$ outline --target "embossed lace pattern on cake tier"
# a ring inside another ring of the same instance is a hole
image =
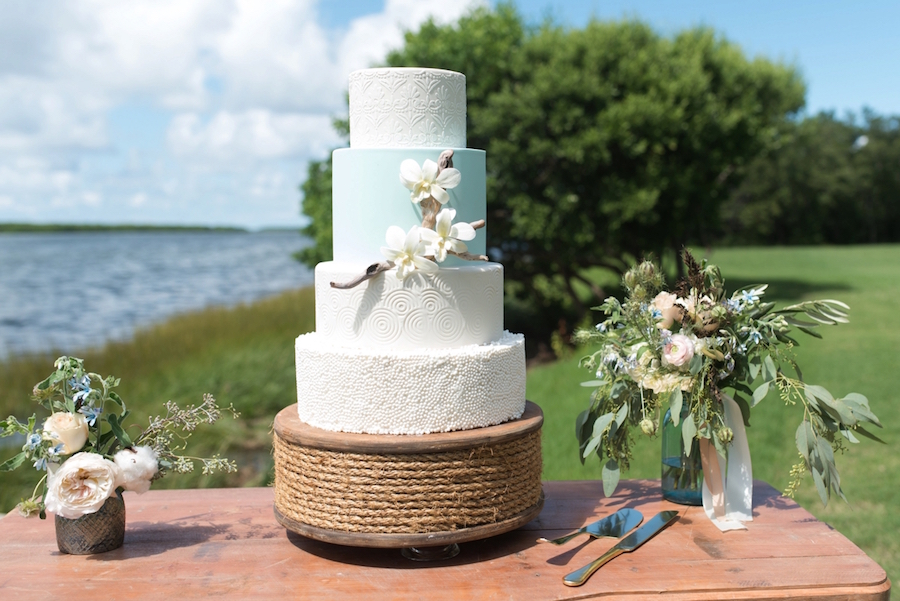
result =
[[[350,102],[350,144],[352,148],[436,147],[446,148],[466,148],[466,104],[465,77],[457,73],[431,69],[371,69],[351,73],[349,82]]]
[[[502,336],[503,310],[503,273],[500,264],[491,264],[445,269],[431,276],[416,274],[400,281],[393,272],[367,282],[350,291],[331,288],[329,281],[351,278],[352,271],[332,263],[323,263],[316,267],[316,331],[324,338],[335,344],[399,349],[434,348],[450,348],[472,344],[486,344]]]

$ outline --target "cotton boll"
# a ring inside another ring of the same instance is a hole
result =
[[[149,490],[152,479],[158,471],[158,457],[155,451],[149,447],[143,446],[139,446],[129,449],[125,449],[115,454],[114,461],[119,469],[119,478],[117,485],[122,487],[126,490],[133,491],[141,494]]]

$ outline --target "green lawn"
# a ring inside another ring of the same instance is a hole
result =
[[[900,526],[893,494],[900,475],[900,461],[894,453],[900,408],[892,396],[900,380],[896,350],[900,348],[900,246],[835,247],[717,250],[710,258],[721,266],[730,288],[757,282],[770,282],[770,298],[791,302],[803,298],[837,298],[851,305],[850,324],[824,330],[825,341],[802,337],[799,355],[805,378],[840,395],[854,390],[867,395],[886,428],[879,433],[888,446],[865,440],[837,460],[849,505],[837,499],[824,509],[809,478],[796,497],[805,508],[846,535],[896,577],[900,576],[900,545],[895,536]],[[235,309],[213,309],[179,316],[163,324],[138,332],[132,341],[80,353],[90,370],[123,378],[120,393],[140,422],[170,399],[183,403],[199,403],[204,392],[213,393],[222,404],[233,403],[243,415],[238,421],[228,420],[193,435],[197,455],[222,452],[236,459],[241,469],[236,475],[209,477],[199,475],[168,477],[153,487],[262,486],[271,481],[270,428],[275,413],[295,401],[293,338],[313,328],[312,290],[301,290]],[[578,384],[591,376],[577,367],[579,352],[570,357],[528,371],[528,398],[542,406],[545,414],[544,437],[545,479],[598,479],[600,468],[596,458],[583,466],[578,462],[573,419],[587,403],[589,391]],[[797,458],[792,439],[800,416],[772,394],[753,411],[749,433],[755,476],[782,490],[788,481],[788,470]],[[32,385],[50,373],[54,356],[16,358],[0,365],[0,414],[26,417],[37,406],[29,401]],[[34,486],[34,472],[24,469],[0,476],[0,511],[7,511]],[[659,440],[639,437],[630,477],[659,478]],[[0,462],[15,453],[17,449],[1,448]]]

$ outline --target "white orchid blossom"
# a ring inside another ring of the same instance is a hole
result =
[[[387,247],[381,247],[381,251],[384,256],[395,264],[397,271],[397,277],[402,280],[409,276],[412,272],[418,269],[426,273],[435,273],[439,269],[436,263],[426,258],[426,245],[421,241],[420,228],[414,225],[407,234],[399,226],[390,226],[387,231],[386,236]]]
[[[446,189],[457,187],[461,179],[461,173],[453,167],[443,169],[438,174],[438,166],[434,161],[425,160],[421,168],[414,159],[406,159],[401,163],[400,174],[400,182],[411,191],[411,202],[418,203],[431,197],[443,205],[450,199]]]
[[[467,252],[467,246],[462,240],[472,240],[475,236],[475,230],[469,223],[461,222],[455,224],[451,223],[456,216],[456,209],[443,209],[436,215],[435,230],[424,228],[420,230],[421,239],[429,244],[428,250],[434,255],[437,262],[443,262],[446,258],[449,251],[460,253]]]

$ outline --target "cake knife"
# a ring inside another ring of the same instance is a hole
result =
[[[564,577],[563,583],[568,586],[580,586],[598,569],[606,563],[623,553],[633,551],[655,535],[678,517],[678,511],[669,510],[661,512],[633,533],[625,538],[600,557],[582,568],[571,573]]]
[[[582,534],[588,534],[594,538],[606,537],[621,538],[642,522],[643,518],[641,512],[628,508],[623,508],[608,516],[561,537],[553,539],[539,538],[536,542],[543,543],[550,543],[556,545],[561,545]]]

